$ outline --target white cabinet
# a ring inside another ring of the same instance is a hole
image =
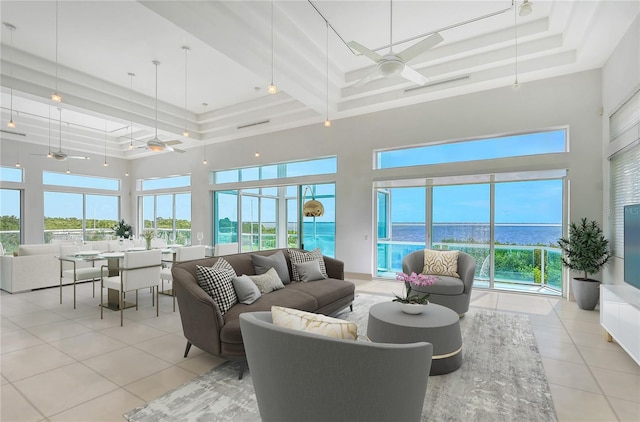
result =
[[[601,284],[600,307],[600,320],[601,324],[604,328],[629,355],[640,365],[640,290],[625,284],[607,285]]]

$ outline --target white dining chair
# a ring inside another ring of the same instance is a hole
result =
[[[234,254],[238,253],[238,242],[233,242],[235,243],[217,244],[215,245],[214,250],[214,256],[221,256]]]
[[[206,245],[193,245],[195,246],[182,247],[175,250],[173,263],[181,262],[205,258]],[[171,264],[168,264],[162,269],[160,274],[161,282],[161,291],[164,291],[164,281],[171,283],[171,287],[173,299],[173,310],[175,313],[175,290],[172,283],[173,279],[171,271]]]
[[[65,279],[70,280],[73,285],[73,308],[76,309],[76,283],[83,281],[92,281],[93,298],[95,296],[95,282],[101,278],[101,274],[108,275],[108,271],[100,269],[104,261],[89,260],[85,261],[77,258],[67,260],[63,257],[71,256],[79,252],[92,250],[89,245],[78,246],[72,245],[60,245],[60,304],[62,304],[62,288],[65,283]]]
[[[151,250],[147,251],[139,251],[125,252],[118,268],[119,275],[109,277],[101,276],[101,293],[100,297],[101,319],[103,319],[103,296],[105,288],[112,289],[119,292],[119,307],[121,315],[121,326],[123,326],[124,292],[136,291],[136,311],[138,308],[138,290],[144,288],[152,288],[152,302],[156,307],[156,316],[159,316],[158,290],[160,282],[161,262],[162,250]],[[102,268],[114,269],[103,264]]]

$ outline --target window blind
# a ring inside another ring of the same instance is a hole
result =
[[[638,125],[640,125],[640,88],[610,116],[610,123],[609,127],[610,133],[610,143],[627,132],[634,129],[638,130]]]
[[[622,258],[624,253],[624,229],[623,225],[624,221],[624,205],[640,203],[640,143],[636,142],[633,146],[622,151],[611,158],[610,165],[611,182],[610,191],[610,242],[613,254],[618,257]]]

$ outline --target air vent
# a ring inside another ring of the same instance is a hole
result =
[[[468,75],[464,75],[466,76],[462,76],[443,80],[425,84],[425,85],[409,88],[405,89],[404,92],[406,93],[422,89],[439,85],[468,79],[471,77]]]
[[[24,133],[17,132],[8,130],[0,129],[0,132],[5,133],[6,133],[19,136],[26,136],[26,134]]]
[[[261,121],[247,124],[239,126],[237,126],[237,129],[241,129],[258,125],[265,124],[270,122],[270,120],[263,120],[265,121]]]

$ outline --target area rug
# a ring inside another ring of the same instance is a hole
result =
[[[524,315],[471,309],[460,322],[463,341],[463,365],[452,373],[429,378],[421,420],[442,421],[557,421],[549,387],[528,316]],[[252,383],[250,371],[246,371],[242,380],[237,379],[239,362],[226,362],[207,373],[124,415],[130,422],[174,421],[260,421]],[[344,310],[337,317],[357,322],[360,335],[365,335],[369,308],[373,304],[391,299],[385,296],[357,294],[354,304],[354,311]]]

